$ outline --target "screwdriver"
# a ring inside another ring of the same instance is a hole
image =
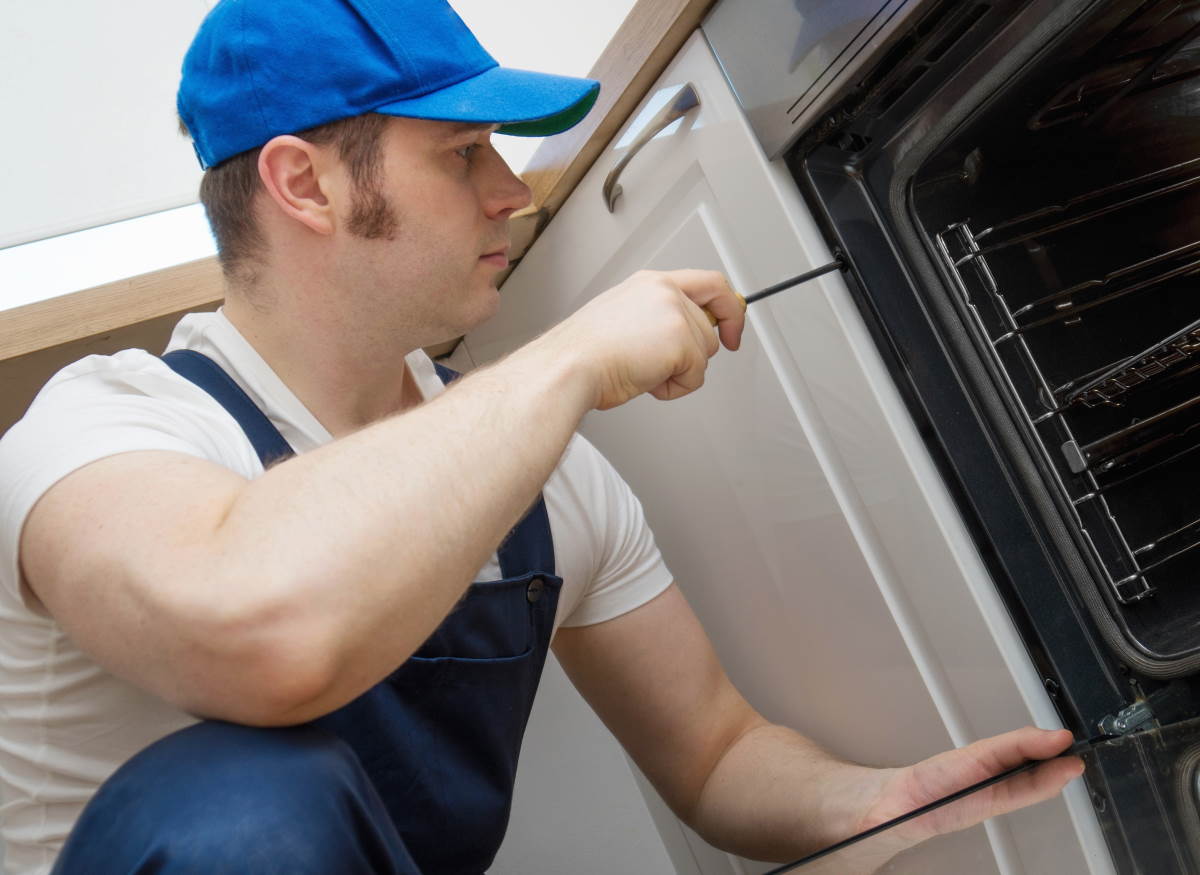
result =
[[[743,313],[749,304],[831,272],[844,268],[845,264],[840,255],[835,253],[835,260],[827,264],[783,281],[748,296],[743,296],[735,292],[742,304]],[[711,325],[716,325],[717,321],[716,317],[706,309],[705,311]]]

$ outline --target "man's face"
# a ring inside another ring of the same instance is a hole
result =
[[[376,332],[402,332],[409,342],[425,346],[462,335],[495,313],[500,301],[494,278],[507,266],[507,217],[530,202],[530,189],[513,174],[489,142],[494,127],[398,118],[390,119],[382,138],[382,175],[376,190],[359,186],[353,204],[342,211],[342,227],[337,254],[337,267],[360,323],[367,321]]]

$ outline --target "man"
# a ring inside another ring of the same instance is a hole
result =
[[[786,861],[1030,758],[1050,757],[1069,745],[1069,733],[1024,729],[903,769],[873,769],[842,762],[757,714],[733,688],[655,548],[635,498],[575,429],[586,411],[615,407],[644,392],[669,400],[696,390],[719,343],[736,350],[743,325],[740,304],[720,274],[690,270],[637,274],[512,355],[445,388],[422,348],[469,331],[500,306],[493,278],[506,264],[506,221],[530,196],[490,145],[494,132],[549,133],[574,125],[595,101],[596,83],[499,69],[442,0],[222,0],[207,18],[186,58],[178,105],[206,171],[201,193],[217,235],[228,288],[223,311],[184,318],[163,360],[138,350],[78,361],[55,377],[0,445],[3,563],[0,580],[0,750],[10,868],[24,872],[330,872],[465,873],[485,871],[503,835],[522,730],[550,640],[569,675],[677,813],[712,843],[748,857]],[[1054,795],[1083,765],[1064,758],[836,857],[829,872],[869,871],[914,842]]]

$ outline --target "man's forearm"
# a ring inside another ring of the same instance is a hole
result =
[[[309,719],[347,702],[397,666],[434,630],[505,535],[527,509],[560,458],[584,411],[589,408],[588,386],[566,363],[552,362],[528,347],[496,366],[468,376],[435,401],[389,419],[270,470],[240,491],[216,535],[213,554],[225,558],[219,578],[234,585],[252,575],[258,614],[277,624],[277,636],[306,642],[315,695],[281,718],[285,722]]]
[[[710,844],[751,859],[781,862],[796,859],[841,840],[860,830],[862,819],[890,772],[848,763],[835,757],[793,730],[764,722],[738,739],[722,757],[705,783],[692,825]],[[873,871],[898,849],[889,842],[875,842],[873,848],[866,843],[857,847],[851,861],[848,854],[838,855],[831,871],[844,875]],[[819,867],[804,871],[821,872]]]

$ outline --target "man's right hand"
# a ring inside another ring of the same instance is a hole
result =
[[[721,272],[700,270],[641,271],[593,299],[574,314],[529,345],[561,362],[564,355],[580,362],[594,389],[593,408],[603,410],[615,407],[646,391],[662,401],[681,397],[702,386],[707,362],[719,350],[718,338],[731,351],[739,347],[744,325],[744,308]],[[717,319],[717,333],[711,327],[706,310]]]

